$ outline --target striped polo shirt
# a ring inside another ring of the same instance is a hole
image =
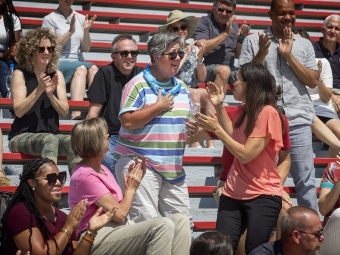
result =
[[[164,111],[145,125],[134,130],[127,130],[121,127],[114,154],[114,164],[122,156],[128,156],[132,158],[136,155],[140,157],[145,156],[148,160],[148,167],[154,170],[162,176],[168,182],[173,183],[181,181],[186,178],[182,163],[186,140],[185,127],[185,117],[187,117],[190,105],[190,95],[186,85],[182,81],[178,80],[181,84],[181,88],[178,94],[174,98],[174,103],[172,111]],[[118,117],[127,112],[135,111],[157,102],[157,96],[153,91],[143,77],[143,72],[136,76],[125,86],[121,101],[121,109]],[[173,84],[171,80],[169,82],[163,83],[157,82],[159,86],[167,91],[173,88]]]

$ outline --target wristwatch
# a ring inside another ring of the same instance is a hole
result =
[[[95,233],[87,229],[86,231],[86,235],[87,234],[93,239],[96,237],[97,233],[98,232]]]
[[[197,61],[199,64],[203,64],[204,60],[204,56],[201,60],[197,59]]]

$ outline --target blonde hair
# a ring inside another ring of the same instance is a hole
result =
[[[16,57],[19,67],[24,70],[33,73],[34,71],[35,56],[34,56],[37,51],[37,47],[39,47],[41,40],[45,39],[49,39],[54,50],[52,54],[51,59],[46,68],[46,73],[52,73],[56,71],[58,67],[59,54],[61,48],[59,44],[57,43],[57,39],[55,35],[48,29],[44,28],[36,28],[38,29],[29,30],[19,41],[16,45]]]
[[[85,120],[75,124],[71,132],[71,147],[76,155],[80,156],[82,158],[95,157],[102,156],[105,154],[104,150],[105,142],[104,142],[107,137],[108,131],[108,127],[106,121],[102,118],[93,118],[91,119]]]

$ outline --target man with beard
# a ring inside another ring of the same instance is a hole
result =
[[[323,229],[318,214],[313,210],[309,208],[300,206],[296,206],[291,208],[284,213],[281,220],[281,239],[276,241],[263,244],[251,251],[248,255],[280,255],[284,254],[291,255],[314,255],[319,254],[320,245],[324,239],[323,234]]]
[[[306,87],[315,88],[319,82],[319,73],[315,58],[314,48],[309,40],[294,35],[291,30],[294,27],[296,18],[295,11],[295,6],[293,0],[272,0],[269,15],[273,25],[265,30],[263,34],[253,34],[246,37],[243,43],[239,62],[240,66],[251,61],[261,63],[269,70],[276,80],[276,85],[282,88],[283,94],[278,100],[278,104],[288,119],[290,130],[289,134],[291,142],[291,165],[290,172],[293,178],[296,190],[297,201],[299,205],[306,206],[318,211],[316,191],[315,190],[315,174],[313,156],[311,124],[312,124],[315,116],[313,105]]]
[[[94,118],[99,116],[105,119],[109,127],[110,143],[110,150],[106,153],[102,163],[115,175],[113,163],[113,154],[121,124],[118,115],[120,108],[120,104],[123,88],[132,78],[143,70],[142,68],[136,66],[136,61],[138,53],[137,43],[130,34],[121,34],[113,39],[111,51],[111,57],[113,61],[108,65],[101,68],[94,77],[91,87],[87,93],[90,103],[90,108],[86,119]]]

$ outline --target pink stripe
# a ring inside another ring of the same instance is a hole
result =
[[[186,140],[186,136],[185,133],[177,134],[163,134],[159,133],[153,134],[148,133],[146,134],[127,134],[129,135],[128,139],[131,140],[129,139],[136,141],[144,141],[142,142],[149,141],[155,141],[159,140],[160,142],[164,143],[164,141],[175,141],[173,140],[180,141],[184,141]]]
[[[166,173],[169,172],[169,173],[174,172],[181,172],[183,167],[182,166],[181,164],[177,164],[169,165],[170,164],[164,165],[154,164],[148,160],[148,164],[150,164],[155,170],[156,168],[158,172]]]

